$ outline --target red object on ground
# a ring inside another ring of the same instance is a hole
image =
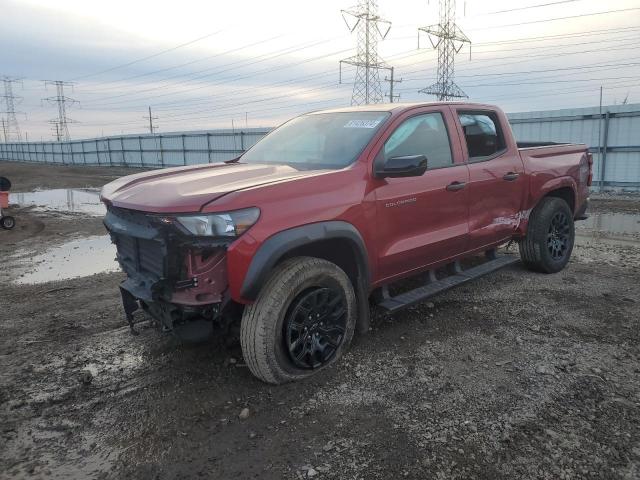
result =
[[[8,208],[8,204],[9,192],[1,191],[0,192],[0,208]]]

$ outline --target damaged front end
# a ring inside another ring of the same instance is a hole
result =
[[[117,249],[117,259],[128,278],[121,283],[120,288],[125,313],[132,332],[137,333],[134,327],[133,313],[141,308],[149,313],[162,327],[163,331],[171,331],[184,340],[195,340],[208,336],[213,330],[214,322],[220,320],[229,301],[227,293],[226,248],[236,237],[195,235],[179,221],[179,217],[146,213],[109,206],[104,222]]]

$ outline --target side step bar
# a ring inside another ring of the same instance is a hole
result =
[[[433,272],[429,272],[430,281],[425,285],[404,293],[394,296],[389,296],[388,289],[383,287],[382,300],[377,304],[390,313],[395,312],[412,305],[421,302],[434,295],[507,266],[518,262],[520,258],[515,255],[496,255],[495,251],[489,251],[487,254],[488,261],[480,265],[464,270],[461,269],[459,262],[452,263],[450,270],[453,274],[440,280],[435,280]]]

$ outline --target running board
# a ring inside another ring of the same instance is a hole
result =
[[[388,289],[383,287],[383,292],[382,299],[378,305],[390,313],[393,313],[407,307],[423,301],[434,295],[507,266],[518,262],[519,258],[514,255],[502,255],[498,256],[494,255],[494,258],[482,264],[463,271],[457,261],[453,266],[452,271],[455,273],[440,280],[434,280],[421,287],[395,296],[388,296]],[[434,278],[431,274],[429,278]]]

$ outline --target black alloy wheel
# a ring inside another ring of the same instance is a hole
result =
[[[566,256],[569,249],[570,239],[570,226],[568,217],[564,212],[558,211],[553,216],[550,223],[547,235],[547,248],[553,260],[558,261],[562,259]]]
[[[10,216],[3,216],[1,217],[0,218],[0,227],[7,230],[10,230],[14,228],[16,223],[14,217]]]
[[[302,292],[296,297],[289,308],[283,324],[284,330],[284,340],[291,359],[296,366],[302,369],[313,369],[321,367],[331,360],[343,341],[346,332],[347,314],[346,299],[344,293],[338,289],[323,287],[313,287]]]

